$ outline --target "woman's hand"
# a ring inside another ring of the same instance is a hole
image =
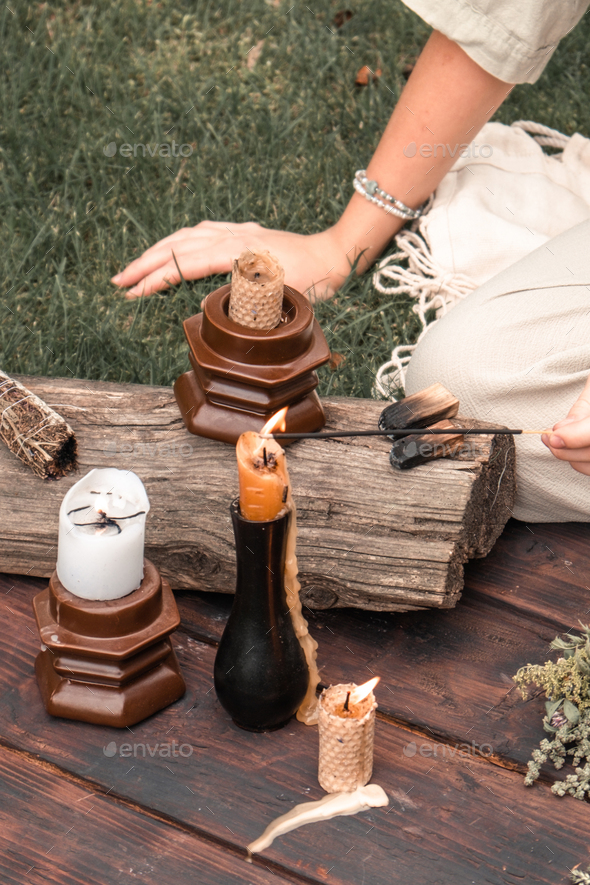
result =
[[[554,456],[560,460],[569,461],[572,467],[579,472],[586,475],[590,475],[590,377],[581,395],[570,410],[567,417],[555,424],[551,434],[543,434],[542,439],[543,443],[549,448]]]
[[[231,272],[233,260],[248,248],[253,251],[268,250],[285,269],[285,282],[313,299],[330,297],[348,276],[351,266],[334,228],[308,236],[267,229],[256,223],[235,224],[220,222],[204,221],[192,228],[184,228],[158,242],[113,278],[112,282],[121,287],[130,287],[125,298],[133,299],[167,288],[180,282],[179,268],[185,280],[198,279],[213,274]]]
[[[341,218],[328,230],[308,236],[267,229],[255,223],[236,224],[205,221],[192,228],[185,228],[155,244],[111,281],[127,289],[126,298],[133,299],[180,283],[180,271],[185,279],[198,279],[212,274],[230,272],[233,260],[248,248],[253,251],[266,249],[278,259],[285,271],[285,282],[313,299],[330,297],[343,283],[358,258],[356,268],[359,273],[369,268],[403,224],[400,219],[354,193]],[[468,132],[473,138],[512,88],[482,69],[456,44],[434,30],[430,37],[399,100],[366,173],[388,192],[415,209],[424,202],[454,163],[455,151],[407,157],[404,149],[412,143],[429,144],[435,132],[437,143],[461,146]]]

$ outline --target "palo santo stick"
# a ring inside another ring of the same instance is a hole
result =
[[[267,250],[256,253],[246,250],[234,261],[229,306],[229,318],[238,324],[253,329],[270,330],[278,326],[281,320],[284,282],[284,271],[278,261]]]
[[[77,467],[77,445],[74,432],[61,416],[17,381],[0,371],[0,436],[11,451],[39,477],[53,479],[59,478]]]
[[[391,404],[384,409],[379,419],[378,425],[380,429],[385,430],[392,428],[400,429],[415,427],[425,427],[446,418],[453,418],[458,412],[460,403],[458,399],[438,382],[425,389]]]
[[[436,423],[423,433],[408,436],[395,440],[391,449],[389,459],[392,466],[401,470],[409,469],[436,459],[451,456],[462,448],[464,441],[464,436],[455,430],[452,421],[445,419]],[[432,434],[432,430],[441,430],[448,429],[448,435],[440,434]]]

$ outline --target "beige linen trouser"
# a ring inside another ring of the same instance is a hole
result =
[[[407,372],[406,394],[412,394],[439,380],[461,401],[460,414],[515,428],[544,429],[563,419],[583,389],[590,372],[590,220],[557,236],[474,291],[431,327],[414,352]],[[514,515],[517,519],[533,522],[590,521],[590,478],[554,458],[537,436],[516,436],[517,464],[517,492]]]

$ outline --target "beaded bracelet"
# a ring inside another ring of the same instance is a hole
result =
[[[423,211],[422,207],[418,209],[412,209],[396,198],[379,188],[377,182],[373,180],[369,180],[366,175],[366,170],[357,170],[353,181],[353,185],[356,191],[370,201],[379,206],[389,213],[391,213],[404,220],[413,220],[419,218]],[[381,200],[376,194],[383,198]],[[390,201],[387,204],[384,200]]]

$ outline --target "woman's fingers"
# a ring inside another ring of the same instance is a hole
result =
[[[204,221],[192,228],[183,228],[157,242],[149,248],[138,258],[133,261],[121,272],[112,278],[113,283],[122,287],[133,286],[158,267],[162,266],[170,260],[173,250],[176,255],[185,253],[191,249],[202,245],[202,240],[216,238],[221,242],[229,237],[247,234],[255,234],[264,229],[255,223],[233,224],[234,223]]]
[[[157,245],[130,264],[117,280],[117,285],[124,287],[136,286],[148,276],[171,265],[176,269],[176,260],[179,264],[185,278],[195,278],[187,276],[192,263],[186,258],[210,254],[212,246],[216,249],[223,245],[208,237],[207,240],[197,239],[181,239],[164,246]],[[187,269],[186,274],[183,268],[186,264]]]
[[[342,245],[332,230],[307,236],[268,229],[254,223],[235,224],[220,222],[203,222],[194,228],[181,230],[160,241],[146,251],[112,280],[116,285],[129,288],[126,298],[145,296],[178,283],[181,275],[187,280],[198,279],[215,273],[230,273],[233,261],[246,249],[252,251],[269,250],[284,268],[286,283],[313,298],[330,297],[346,278],[350,270],[350,264]]]
[[[575,448],[557,447],[545,442],[552,453],[558,460],[567,461],[571,463],[576,463],[587,462],[590,466],[590,445],[583,447]]]
[[[542,435],[542,441],[558,460],[569,462],[571,467],[581,474],[590,475],[590,377],[582,393],[573,405],[566,418],[561,420],[554,425],[551,432]]]
[[[548,446],[555,457],[560,460],[568,461],[574,465],[586,462],[590,465],[590,416],[585,416],[576,420],[569,417],[557,423],[551,433],[543,434],[542,439],[543,443]]]
[[[151,263],[148,269],[143,272],[140,278],[124,296],[128,299],[145,296],[179,283],[181,278],[178,268],[185,279],[196,279],[214,274],[230,272],[232,264],[231,250],[225,249],[204,249],[197,252],[193,244],[191,249],[182,251],[174,249],[174,254],[176,258],[165,262],[157,261]]]
[[[164,267],[170,261],[174,262],[174,257],[184,256],[202,248],[204,236],[210,242],[211,235],[201,234],[192,237],[180,236],[169,237],[167,243],[161,242],[157,243],[128,265],[122,272],[112,279],[112,282],[121,287],[128,287],[134,285],[160,267]]]
[[[549,444],[553,447],[559,447],[571,449],[580,449],[586,447],[590,447],[590,416],[584,416],[576,420],[559,422],[554,426],[553,431],[549,436]]]

